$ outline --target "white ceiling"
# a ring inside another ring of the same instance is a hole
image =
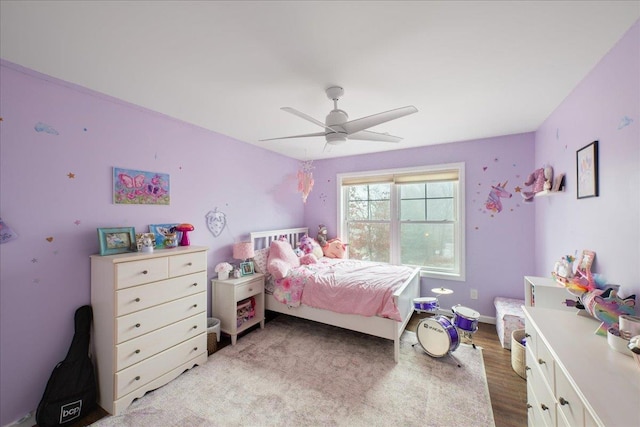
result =
[[[474,2],[414,1],[238,1],[234,2],[146,1],[0,1],[0,55],[3,59],[282,154],[302,160],[334,157],[534,131],[634,23],[640,16],[640,1],[516,1]],[[323,131],[320,127],[280,110],[284,105],[295,108],[323,122],[333,106],[323,91],[333,84],[346,88],[339,106],[353,119],[408,105],[415,105],[420,112],[370,129],[406,138],[398,144],[352,140],[326,151],[323,137],[265,142],[261,139]]]

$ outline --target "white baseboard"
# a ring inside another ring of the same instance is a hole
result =
[[[31,427],[35,425],[36,425],[35,413],[36,411],[34,410],[26,414],[21,418],[11,423],[4,426],[5,427]]]

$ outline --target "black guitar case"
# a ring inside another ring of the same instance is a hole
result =
[[[48,381],[42,398],[37,408],[36,415],[36,420],[39,427],[44,427],[66,425],[76,421],[90,412],[96,407],[97,391],[94,369],[92,362],[89,356],[90,330],[92,319],[92,306],[86,305],[77,309],[75,313],[75,333],[70,347],[64,360],[56,365]]]

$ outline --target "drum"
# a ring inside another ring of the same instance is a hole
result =
[[[462,330],[473,333],[477,332],[478,326],[478,320],[481,314],[471,309],[463,306],[457,305],[452,308],[454,315],[453,322],[456,327]]]
[[[437,315],[436,316],[422,319],[418,325],[416,333],[418,341],[426,353],[433,357],[442,357],[456,350],[459,345],[459,338],[457,330],[451,323],[448,317]]]
[[[434,311],[439,309],[438,299],[434,297],[424,297],[420,298],[413,298],[414,309],[418,310],[429,311]]]

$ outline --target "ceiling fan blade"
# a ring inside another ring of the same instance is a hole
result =
[[[327,129],[333,132],[338,132],[338,131],[332,128],[327,126],[323,123],[306,114],[299,111],[293,108],[289,107],[282,107],[281,110],[288,112],[301,118]]]
[[[347,136],[348,140],[360,140],[375,141],[386,142],[397,143],[401,142],[403,138],[387,134],[380,133],[369,131],[363,130]]]
[[[281,137],[266,139],[261,139],[259,140],[260,142],[267,141],[296,138],[313,137],[322,136],[324,137],[326,133],[324,132],[317,132],[319,133],[304,134],[291,136]]]
[[[353,120],[345,123],[342,126],[347,133],[349,135],[392,120],[411,114],[415,113],[418,111],[416,107],[412,106],[408,106],[396,109]]]

